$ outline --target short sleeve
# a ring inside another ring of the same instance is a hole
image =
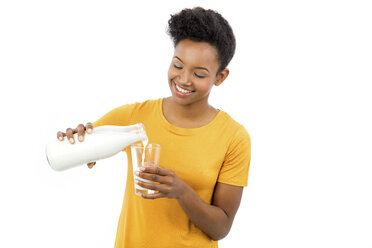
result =
[[[137,104],[126,104],[128,105],[123,105],[114,109],[113,109],[94,122],[93,125],[94,128],[99,126],[106,125],[125,126],[129,125],[132,114],[136,105]]]
[[[248,180],[249,169],[251,157],[251,140],[249,134],[243,126],[240,127],[235,134],[230,144],[218,177],[217,181],[223,183],[238,186],[247,186]]]

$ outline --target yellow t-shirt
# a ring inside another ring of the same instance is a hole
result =
[[[212,121],[203,127],[188,129],[177,127],[169,123],[165,118],[162,111],[162,99],[158,99],[121,106],[110,111],[94,123],[94,127],[105,125],[116,125],[125,126],[143,122],[150,143],[160,144],[162,148],[159,162],[160,166],[174,171],[178,177],[194,189],[201,199],[210,204],[216,182],[239,186],[247,186],[251,146],[250,137],[244,127],[232,119],[228,114],[221,110]],[[144,199],[134,193],[132,161],[129,146],[126,150],[128,161],[128,166],[125,195],[118,224],[115,244],[115,248],[165,248],[169,247],[174,248],[193,247],[202,248],[218,247],[218,242],[212,240],[190,221],[175,199],[162,198],[153,200]]]

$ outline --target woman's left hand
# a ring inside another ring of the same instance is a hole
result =
[[[167,198],[173,198],[177,199],[181,196],[183,191],[186,185],[180,178],[179,179],[173,170],[167,169],[157,166],[144,166],[139,169],[141,170],[135,172],[138,177],[152,181],[156,183],[149,183],[138,180],[135,179],[135,183],[140,186],[147,189],[153,190],[158,192],[151,194],[146,194],[142,193],[141,196],[146,199]]]

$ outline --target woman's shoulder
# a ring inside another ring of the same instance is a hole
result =
[[[135,103],[139,105],[138,106],[148,107],[152,107],[157,105],[161,103],[162,99],[163,98],[160,98],[156,99],[148,99],[144,101]]]
[[[145,114],[152,112],[156,108],[159,103],[161,99],[157,99],[153,100],[152,99],[139,102],[126,103],[116,107],[107,112],[98,120],[92,124],[96,127],[102,125],[129,125],[130,122],[134,114],[142,114],[147,115]]]
[[[249,134],[246,128],[245,127],[246,124],[244,124],[234,118],[229,114],[226,112],[222,110],[218,110],[221,112],[219,113],[221,116],[221,129],[222,127],[225,129],[225,133],[228,133],[233,136],[242,137],[242,136],[249,137]]]
[[[244,127],[242,126],[244,125],[240,123],[240,121],[234,118],[229,114],[226,111],[219,109],[219,116],[220,114],[222,118],[221,118],[225,124],[231,127],[238,128]]]
[[[114,110],[118,110],[116,111],[131,109],[131,110],[135,110],[147,108],[153,108],[160,104],[161,100],[162,99],[148,99],[148,100],[132,102],[125,103],[113,109]]]
[[[162,105],[161,104],[162,99],[161,98],[159,99],[149,99],[144,101],[138,102],[133,103],[133,107],[135,111],[152,111]]]

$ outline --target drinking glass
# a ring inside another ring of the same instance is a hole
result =
[[[153,181],[141,178],[135,175],[135,172],[139,170],[142,166],[157,166],[159,160],[161,147],[159,144],[155,144],[149,143],[144,149],[144,146],[141,141],[141,143],[136,143],[131,145],[131,150],[133,169],[133,173],[134,179],[135,179],[149,183],[155,183]],[[155,193],[155,191],[144,188],[136,184],[134,184],[136,194],[139,195],[142,193],[151,194]]]

